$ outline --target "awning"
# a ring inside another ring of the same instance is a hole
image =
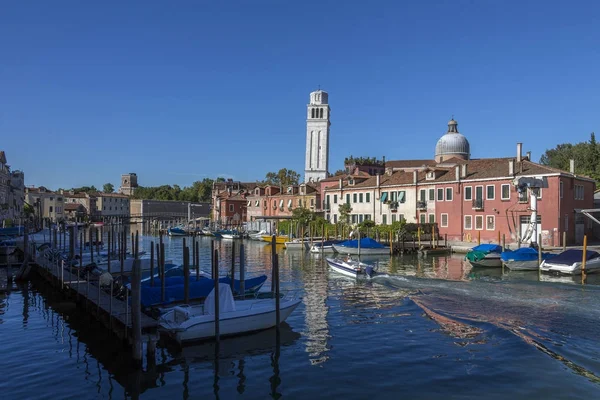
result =
[[[399,191],[398,194],[398,200],[400,203],[404,203],[405,201],[405,191]]]
[[[387,199],[388,194],[387,192],[383,192],[381,196],[381,202],[385,202]]]

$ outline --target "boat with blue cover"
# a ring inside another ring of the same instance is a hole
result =
[[[540,269],[545,272],[572,275],[577,275],[581,274],[581,270],[584,254],[582,249],[569,249],[548,260],[544,260],[540,266]],[[600,271],[600,253],[590,250],[586,250],[586,258],[585,273],[595,273]]]
[[[185,236],[187,233],[182,226],[175,226],[177,227],[172,227],[168,228],[167,232],[169,236]]]
[[[501,254],[503,250],[500,245],[490,244],[482,244],[472,248],[465,257],[470,263],[474,267],[501,267],[502,263]]]
[[[390,248],[381,244],[373,239],[367,237],[359,240],[350,240],[339,243],[331,244],[336,252],[344,254],[357,255],[375,255],[390,254]]]
[[[525,247],[512,251],[508,250],[501,253],[501,259],[507,268],[514,270],[538,270],[539,266],[538,259],[539,255],[537,249],[530,247]],[[542,261],[550,259],[556,256],[556,254],[546,252],[542,252]]]

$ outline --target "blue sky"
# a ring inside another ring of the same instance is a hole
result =
[[[0,17],[0,149],[5,150],[12,168],[25,170],[26,184],[54,188],[119,182],[121,173],[137,172],[140,185],[178,184],[183,186],[206,177],[224,176],[251,182],[284,167],[303,173],[306,105],[317,85],[328,91],[332,110],[330,173],[342,167],[344,156],[384,156],[388,159],[432,158],[436,141],[446,130],[447,121],[454,115],[461,131],[470,140],[472,157],[513,156],[519,140],[537,161],[543,152],[559,143],[587,141],[591,132],[600,130],[599,62],[600,58],[600,2],[506,1],[316,1],[111,1],[95,2],[65,1],[3,2]]]

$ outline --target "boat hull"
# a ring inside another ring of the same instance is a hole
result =
[[[333,247],[335,251],[342,254],[359,255],[381,255],[390,254],[390,250],[389,247],[379,248],[367,248],[349,247],[337,245],[334,244]]]
[[[501,267],[502,265],[502,261],[500,257],[500,254],[494,253],[486,255],[486,257],[482,259],[477,261],[473,261],[469,260],[469,263],[474,267]]]
[[[309,248],[309,244],[306,242],[297,241],[292,241],[290,242],[285,242],[285,248],[289,250],[305,250]]]
[[[236,234],[222,234],[222,238],[225,239],[239,239],[240,237],[240,235]]]
[[[511,261],[507,261],[505,262],[505,266],[511,270],[538,270],[539,268],[538,260],[518,261],[513,260]]]
[[[330,268],[334,271],[341,274],[351,277],[355,278],[361,275],[365,275],[370,276],[374,274],[374,270],[370,265],[359,262],[346,262],[342,260],[337,259],[327,258],[326,260]],[[371,267],[370,273],[366,273],[369,267]]]
[[[550,261],[544,261],[540,267],[543,272],[555,273],[567,275],[579,275],[582,273],[581,268],[582,262],[576,262],[570,265],[553,263]],[[586,260],[585,273],[595,273],[600,272],[600,259],[596,258],[598,259]]]
[[[279,244],[283,245],[290,239],[286,236],[276,236],[275,239],[277,245],[279,245]],[[264,241],[270,243],[272,242],[272,236],[264,235],[262,237],[263,242]]]
[[[221,314],[219,321],[219,330],[221,336],[230,336],[248,333],[273,328],[276,324],[276,320],[275,299],[271,299],[272,304],[268,307],[260,307],[260,312],[257,312],[251,308],[247,310],[237,311]],[[161,328],[171,337],[181,344],[189,342],[197,341],[214,337],[215,331],[215,319],[213,315],[203,315],[190,319],[184,330],[172,329],[169,324],[161,323]],[[285,321],[302,300],[290,300],[288,301],[282,301],[280,305],[280,322]]]
[[[322,246],[314,244],[310,249],[310,252],[320,254],[320,253],[329,254],[333,254],[336,252],[335,251],[332,245],[328,245]]]

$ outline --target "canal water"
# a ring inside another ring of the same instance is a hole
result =
[[[73,304],[35,280],[26,285],[16,285],[7,293],[0,293],[0,392],[3,399],[111,399],[115,398],[172,399],[218,398],[261,399],[275,398],[304,399],[338,398],[481,399],[592,399],[600,397],[600,281],[593,275],[583,287],[577,278],[539,277],[537,273],[515,273],[498,269],[471,270],[460,255],[430,258],[411,256],[366,259],[378,265],[380,274],[372,280],[352,280],[329,271],[322,257],[278,248],[282,290],[296,293],[303,301],[282,327],[278,341],[274,330],[222,340],[217,359],[213,342],[182,347],[161,340],[155,354],[144,359],[143,370],[132,369],[130,356],[109,333]],[[245,240],[247,276],[271,272],[270,244]],[[166,238],[167,259],[181,262],[182,238]],[[220,253],[222,274],[231,263],[231,241],[215,240]],[[210,238],[200,238],[203,269],[209,270]],[[144,237],[140,246],[143,251],[154,238]]]

